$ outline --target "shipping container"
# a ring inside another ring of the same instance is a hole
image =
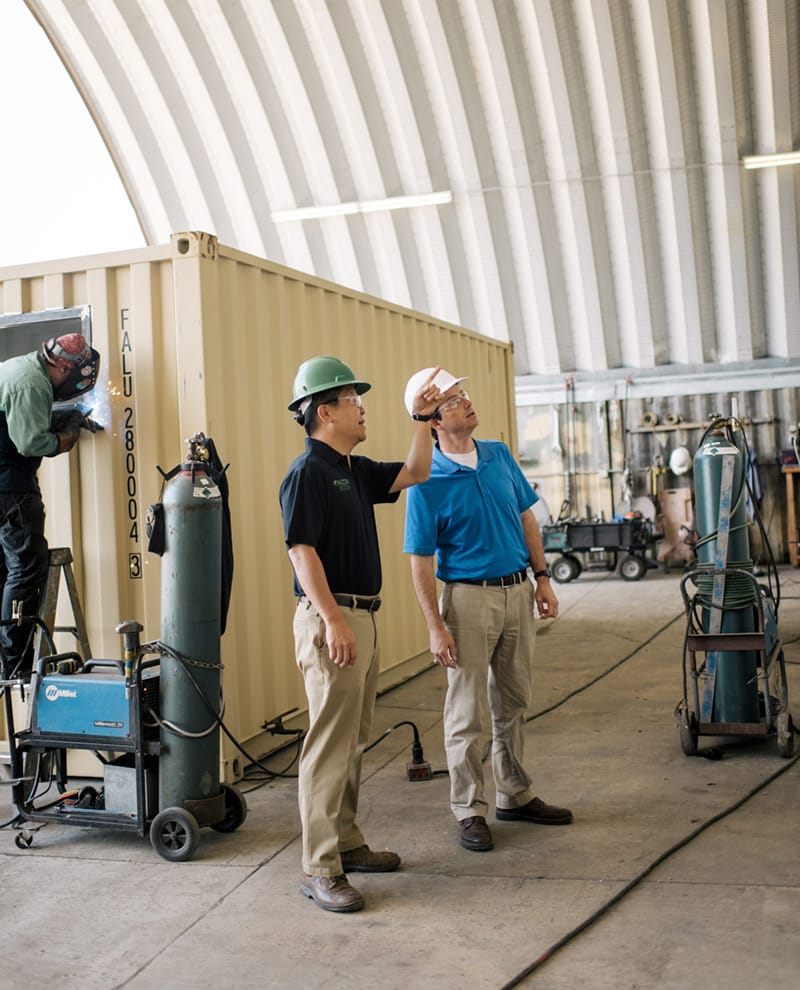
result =
[[[102,356],[101,378],[91,397],[92,415],[106,431],[84,437],[71,454],[45,460],[40,471],[50,547],[70,547],[94,657],[120,657],[123,649],[114,627],[125,618],[141,621],[145,643],[160,636],[160,557],[147,552],[145,526],[148,505],[159,500],[162,475],[184,459],[187,438],[199,431],[213,438],[228,470],[235,567],[228,627],[222,641],[226,726],[250,754],[259,756],[286,741],[263,730],[276,715],[298,709],[284,724],[302,726],[306,700],[293,652],[291,571],[283,539],[277,489],[289,463],[303,450],[305,434],[286,409],[298,364],[315,354],[336,354],[374,387],[365,397],[369,438],[357,451],[378,459],[403,460],[411,438],[411,425],[402,400],[406,381],[417,369],[438,364],[470,379],[468,388],[481,417],[480,437],[503,439],[517,452],[511,345],[226,247],[210,234],[190,232],[174,234],[169,245],[0,270],[0,359],[22,352],[49,335],[82,327]],[[405,498],[398,505],[377,507],[384,573],[384,607],[378,614],[382,648],[381,690],[400,682],[429,665],[428,634],[417,605],[402,544]],[[248,761],[224,738],[222,760],[225,779],[234,780]]]

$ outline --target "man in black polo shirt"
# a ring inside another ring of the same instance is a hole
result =
[[[303,674],[309,709],[309,725],[299,765],[299,803],[303,834],[303,879],[300,891],[326,910],[346,913],[364,907],[363,896],[347,882],[346,872],[385,872],[397,869],[401,860],[395,852],[370,850],[356,822],[362,756],[371,728],[379,670],[379,652],[375,615],[380,606],[381,568],[373,504],[396,502],[401,490],[429,478],[432,448],[430,425],[442,393],[432,382],[438,367],[416,392],[412,404],[413,436],[406,462],[377,462],[351,453],[366,438],[365,413],[360,396],[372,386],[355,378],[351,369],[337,358],[324,356],[305,361],[298,371],[289,408],[307,432],[306,451],[292,463],[281,485],[280,498],[286,543],[294,572],[294,592],[298,599],[294,620],[296,659]]]

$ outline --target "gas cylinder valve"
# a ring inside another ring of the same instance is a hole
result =
[[[187,456],[187,462],[208,461],[207,439],[204,433],[198,432],[185,441],[189,446],[189,450]]]

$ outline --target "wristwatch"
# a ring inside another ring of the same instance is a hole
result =
[[[435,418],[436,414],[435,410],[432,414],[424,414],[412,413],[411,416],[412,420],[422,422],[428,422]]]
[[[552,574],[548,566],[544,569],[533,572],[533,578],[537,580],[544,577],[550,578]]]

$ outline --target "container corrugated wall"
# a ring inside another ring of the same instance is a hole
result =
[[[26,313],[48,308],[91,305],[93,344],[102,353],[103,372],[94,396],[95,416],[106,424],[106,433],[83,437],[76,453],[46,462],[40,473],[48,512],[50,546],[71,546],[94,656],[118,657],[122,651],[113,627],[122,619],[139,619],[145,641],[159,638],[160,560],[146,551],[145,516],[147,506],[159,499],[160,481],[156,466],[169,470],[185,456],[185,438],[200,430],[214,438],[223,461],[228,463],[236,575],[227,630],[222,642],[227,727],[256,756],[274,744],[261,728],[266,721],[295,707],[305,712],[305,694],[293,657],[291,571],[283,541],[277,489],[289,463],[303,448],[305,434],[286,411],[297,366],[311,355],[329,353],[341,358],[374,387],[365,398],[368,439],[357,451],[378,459],[403,460],[411,439],[411,426],[403,405],[404,383],[418,369],[435,363],[470,379],[469,390],[481,418],[480,437],[502,437],[516,450],[512,346],[227,248],[205,233],[175,234],[170,246],[0,271],[0,313]],[[416,604],[402,542],[405,495],[396,506],[378,506],[386,606],[378,615],[382,644],[382,688],[398,682],[429,663],[427,631]],[[225,739],[226,775],[232,778],[232,761],[245,762]]]

